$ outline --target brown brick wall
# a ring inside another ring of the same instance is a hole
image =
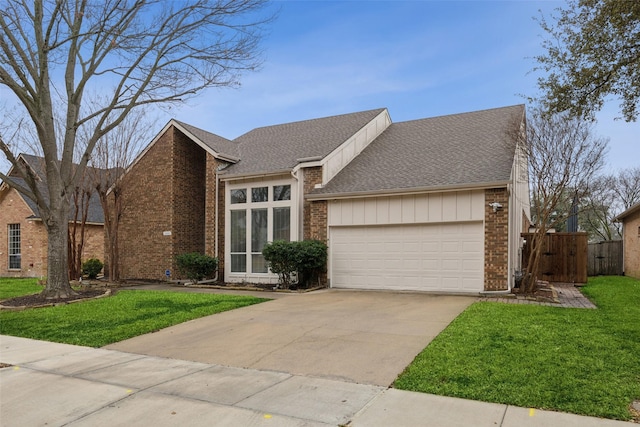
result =
[[[196,252],[205,253],[205,211],[206,189],[206,152],[179,131],[174,130],[173,157],[173,177],[174,181],[172,199],[173,218],[172,233],[173,244],[172,257],[185,253]],[[174,263],[171,270],[175,270]]]
[[[303,238],[319,240],[327,244],[327,226],[328,222],[327,215],[327,201],[307,201],[305,197],[303,204],[303,225],[304,229]],[[304,168],[304,182],[303,186],[305,195],[314,189],[315,185],[322,183],[322,167]],[[320,275],[320,283],[328,286],[327,273],[325,272]]]
[[[225,189],[226,183],[221,181],[218,188],[218,256],[218,277],[220,281],[224,281],[225,255],[225,222],[226,218],[225,209],[225,201],[226,193]]]
[[[489,291],[508,290],[508,235],[509,201],[507,188],[485,189],[485,211],[484,268],[485,290]],[[496,212],[488,205],[494,202],[500,203],[503,207]]]
[[[123,199],[124,211],[120,225],[120,274],[123,279],[136,279],[159,280],[165,279],[165,270],[170,268],[172,279],[181,278],[175,267],[175,256],[182,253],[193,252],[205,253],[207,245],[206,239],[207,183],[210,178],[207,173],[208,162],[206,152],[174,127],[170,127],[123,178]],[[172,232],[167,237],[163,232]]]
[[[303,205],[303,239],[316,239],[324,241],[326,244],[327,238],[327,210],[326,201],[309,201],[305,198]],[[303,168],[303,177],[304,181],[303,186],[304,195],[308,194],[314,189],[316,184],[322,183],[322,167]]]
[[[0,197],[0,276],[7,277],[47,277],[47,232],[41,220],[27,220],[33,213],[16,190],[7,188]],[[82,261],[93,257],[104,261],[104,240],[103,227],[99,225],[85,225],[85,244],[83,250]],[[8,269],[8,224],[15,224],[20,223],[21,239],[21,267],[20,271]]]
[[[163,135],[154,144],[123,178],[122,193],[123,212],[119,226],[120,278],[163,279],[165,269],[172,267],[171,252],[171,236],[163,236],[163,231],[171,231],[172,221],[172,196],[173,189],[172,170],[173,152],[171,148],[173,141],[173,127]]]
[[[214,158],[211,154],[207,153],[206,168],[206,186],[205,190],[206,194],[205,209],[205,253],[210,256],[218,258],[218,277],[223,281],[224,273],[224,212],[225,206],[224,193],[224,182],[218,183],[218,194],[216,195],[216,172],[218,167],[224,163]],[[216,221],[218,221],[218,253],[216,253]],[[216,212],[216,196],[218,197],[218,212]]]

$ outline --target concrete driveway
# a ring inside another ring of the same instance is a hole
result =
[[[290,374],[342,380],[370,385],[389,386],[422,349],[476,298],[459,296],[444,296],[410,293],[327,290],[304,294],[290,294],[268,302],[202,318],[110,345],[105,348],[127,352],[236,367],[285,372]]]

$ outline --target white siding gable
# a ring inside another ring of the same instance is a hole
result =
[[[388,111],[385,109],[359,131],[324,158],[321,163],[323,167],[323,177],[322,184],[325,185],[359,154],[391,124],[391,120]]]

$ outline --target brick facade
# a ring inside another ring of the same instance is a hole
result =
[[[218,258],[218,278],[224,278],[224,246],[225,192],[224,182],[220,181],[216,187],[217,171],[220,166],[225,165],[225,163],[218,160],[210,154],[206,152],[206,186],[205,190],[206,194],[205,211],[205,253],[210,256]],[[218,241],[218,250],[216,254],[216,237]],[[216,235],[216,221],[219,221],[217,230],[218,234]],[[216,201],[217,203],[217,212],[216,209]]]
[[[327,201],[308,201],[305,199],[303,205],[303,235],[304,239],[315,239],[327,243]],[[316,184],[322,184],[322,167],[313,167],[304,169],[304,182],[303,186],[305,195],[309,193],[314,189]]]
[[[624,217],[623,230],[624,266],[624,273],[625,275],[640,279],[640,209]]]
[[[500,291],[508,289],[508,267],[509,247],[508,243],[509,231],[509,196],[506,188],[485,189],[485,199],[484,216],[485,220],[484,235],[484,275],[485,291]],[[489,204],[496,202],[503,206],[495,212]]]
[[[175,266],[175,255],[188,252],[205,252],[205,216],[207,196],[212,197],[207,191],[207,161],[206,152],[175,128],[171,126],[148,150],[124,177],[122,197],[124,210],[120,224],[120,276],[124,279],[136,279],[159,280],[165,279],[165,270],[170,269],[172,278],[180,278]]]
[[[14,189],[6,188],[0,195],[0,277],[47,277],[47,233],[42,221],[35,219],[27,219],[34,214],[19,193]],[[97,258],[104,261],[104,234],[102,225],[85,225],[85,241],[83,250],[82,259]],[[20,224],[21,248],[21,270],[9,270],[8,251],[8,224]]]
[[[328,231],[327,200],[317,201],[308,201],[305,199],[303,203],[303,237],[305,240],[310,239],[318,240],[328,244],[327,229]],[[304,169],[304,180],[303,187],[305,196],[314,189],[316,184],[322,184],[322,167],[313,167]],[[328,286],[328,279],[326,271],[319,276],[319,282]]]

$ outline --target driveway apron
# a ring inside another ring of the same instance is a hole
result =
[[[194,320],[152,333],[109,345],[104,348],[127,352],[243,368],[249,368],[384,386],[389,386],[422,349],[476,298],[409,293],[327,290],[303,294],[293,294],[263,303]]]

